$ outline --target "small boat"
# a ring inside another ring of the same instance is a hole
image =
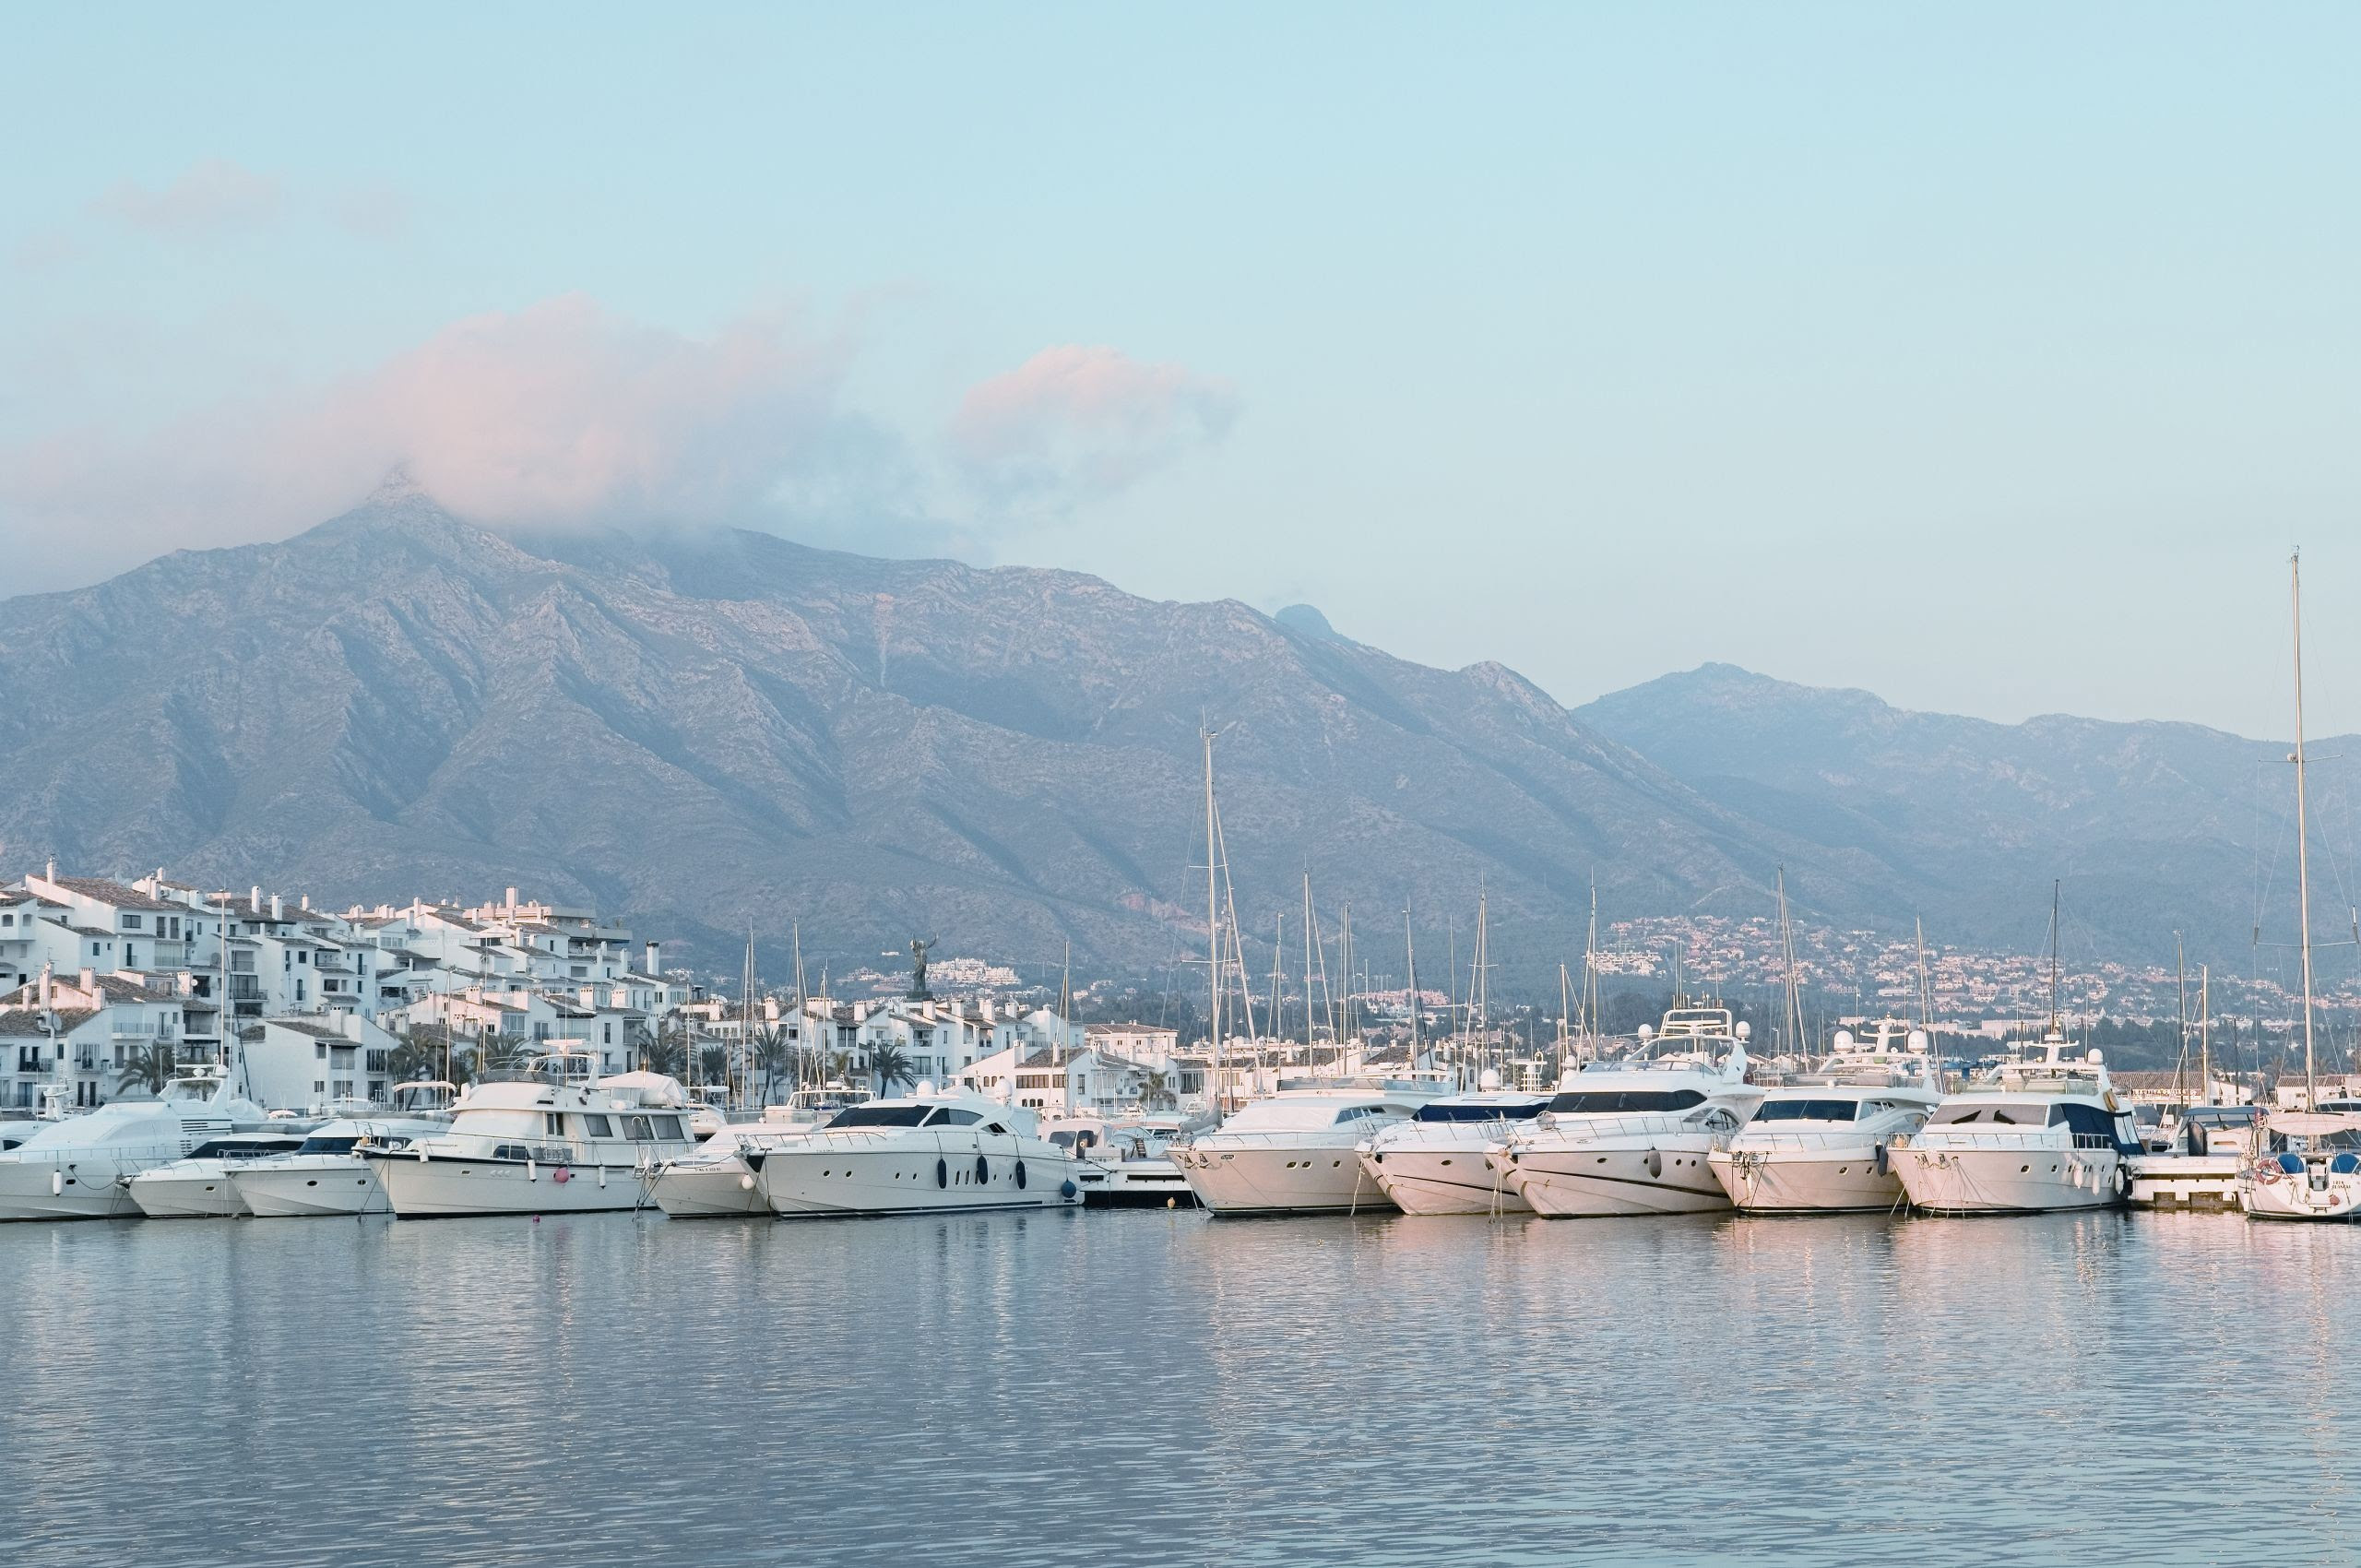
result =
[[[1040,1136],[1037,1113],[966,1091],[938,1092],[923,1082],[908,1097],[877,1099],[846,1108],[819,1128],[765,1137],[742,1154],[769,1210],[784,1218],[877,1216],[1077,1206],[1081,1200],[1075,1154]]]
[[[1216,1215],[1287,1214],[1393,1209],[1393,1204],[1362,1167],[1358,1146],[1378,1130],[1405,1120],[1448,1090],[1439,1080],[1293,1080],[1269,1097],[1249,1102],[1215,1129],[1197,1134],[1170,1156],[1201,1205]]]
[[[1506,1185],[1545,1218],[1580,1218],[1728,1210],[1732,1201],[1705,1164],[1716,1143],[1739,1130],[1766,1092],[1748,1082],[1747,1029],[1724,1007],[1681,1007],[1671,1010],[1641,1051],[1619,1061],[1586,1063],[1570,1076],[1535,1123],[1487,1149],[1487,1159]]]
[[[300,1149],[306,1140],[302,1134],[272,1132],[232,1135],[208,1141],[186,1157],[131,1176],[125,1188],[141,1214],[151,1219],[235,1218],[250,1213],[234,1182],[234,1172],[255,1162]]]
[[[2272,1115],[2268,1124],[2271,1134],[2288,1146],[2258,1154],[2239,1182],[2239,1196],[2250,1219],[2351,1222],[2361,1210],[2361,1114],[2287,1111]]]
[[[659,1165],[650,1183],[650,1197],[669,1217],[679,1219],[766,1216],[771,1212],[746,1157],[749,1152],[792,1132],[784,1120],[726,1123],[694,1148]]]
[[[1170,1156],[1171,1148],[1197,1129],[1197,1122],[1176,1113],[1138,1113],[1109,1118],[1086,1116],[1059,1118],[1043,1124],[1044,1135],[1054,1144],[1072,1148],[1079,1160],[1076,1177],[1085,1207],[1196,1207],[1197,1198]]]
[[[1550,1095],[1501,1090],[1499,1073],[1487,1071],[1476,1093],[1442,1097],[1418,1108],[1409,1119],[1391,1123],[1358,1146],[1363,1170],[1395,1207],[1409,1215],[1530,1215],[1533,1208],[1487,1161],[1486,1150],[1533,1121],[1551,1104]]]

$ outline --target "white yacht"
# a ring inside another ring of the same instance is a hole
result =
[[[1728,1009],[1677,1006],[1640,1053],[1621,1061],[1585,1063],[1572,1075],[1536,1121],[1487,1149],[1487,1159],[1504,1184],[1545,1218],[1575,1218],[1713,1211],[1730,1208],[1730,1197],[1705,1165],[1714,1144],[1740,1128],[1765,1093],[1747,1081],[1746,1025],[1734,1025]]]
[[[391,1210],[400,1218],[508,1214],[549,1214],[635,1208],[657,1167],[692,1148],[686,1097],[672,1079],[633,1074],[629,1082],[595,1078],[596,1056],[584,1052],[554,1051],[533,1059],[525,1069],[470,1085],[455,1106],[450,1129],[398,1151],[357,1146],[384,1187]]]
[[[1078,1162],[1073,1151],[1040,1137],[1037,1113],[964,1091],[940,1092],[922,1083],[912,1095],[846,1107],[820,1127],[765,1139],[742,1153],[767,1208],[782,1217],[869,1216],[1074,1206],[1079,1204]]]
[[[1837,1031],[1833,1051],[1791,1082],[1770,1087],[1746,1124],[1707,1155],[1708,1167],[1739,1210],[1764,1213],[1890,1211],[1903,1203],[1903,1188],[1891,1165],[1891,1140],[1923,1125],[1941,1099],[1925,1034],[1890,1022],[1880,1023],[1875,1045],[1860,1050],[1849,1031]],[[1907,1049],[1892,1049],[1898,1036]]]
[[[263,1109],[236,1092],[226,1070],[210,1064],[184,1069],[157,1099],[118,1099],[90,1111],[50,1122],[0,1156],[0,1219],[101,1218],[138,1213],[125,1188],[131,1176],[188,1155],[208,1141],[266,1127]]]
[[[1251,1101],[1214,1130],[1200,1134],[1170,1154],[1201,1205],[1216,1214],[1265,1214],[1388,1209],[1394,1206],[1362,1168],[1358,1146],[1388,1124],[1403,1121],[1448,1090],[1446,1084],[1418,1080],[1343,1079],[1292,1081],[1266,1099]]]
[[[234,1184],[234,1171],[269,1158],[290,1154],[303,1146],[306,1138],[300,1133],[268,1131],[212,1139],[197,1146],[187,1157],[144,1170],[127,1180],[126,1191],[138,1210],[148,1218],[235,1218],[249,1213]]]
[[[2021,1213],[2108,1207],[2123,1203],[2130,1192],[2130,1160],[2142,1152],[2132,1113],[2117,1099],[2099,1051],[2071,1055],[2070,1044],[2055,1026],[2041,1039],[1942,1100],[1922,1129],[1892,1139],[1891,1160],[1913,1207],[1943,1214]]]
[[[336,1120],[320,1126],[292,1153],[240,1166],[231,1173],[238,1196],[248,1213],[256,1218],[348,1217],[390,1213],[390,1206],[374,1168],[362,1151],[363,1146],[387,1153],[400,1153],[421,1139],[447,1134],[453,1122],[446,1101],[456,1089],[446,1083],[397,1084],[390,1107],[362,1115]]]
[[[2353,1220],[2361,1210],[2361,1115],[2325,1111],[2313,1112],[2282,1111],[2269,1117],[2269,1132],[2290,1145],[2285,1150],[2260,1154],[2238,1183],[2239,1197],[2249,1218],[2260,1220]]]
[[[1479,1214],[1531,1214],[1531,1206],[1487,1161],[1486,1149],[1533,1122],[1550,1104],[1550,1095],[1501,1091],[1499,1074],[1487,1071],[1477,1093],[1442,1097],[1418,1108],[1410,1118],[1384,1126],[1358,1146],[1362,1170],[1394,1206],[1410,1215]]]

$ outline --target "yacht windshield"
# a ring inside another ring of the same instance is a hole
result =
[[[1581,1115],[1642,1112],[1668,1112],[1685,1110],[1703,1103],[1706,1097],[1696,1089],[1663,1090],[1611,1090],[1571,1091],[1557,1094],[1547,1106],[1551,1112]]]
[[[1424,1123],[1483,1123],[1506,1120],[1520,1121],[1535,1118],[1549,1103],[1537,1098],[1528,1101],[1481,1104],[1434,1102],[1419,1107],[1414,1120]]]
[[[924,1121],[931,1108],[924,1105],[876,1105],[852,1107],[841,1111],[824,1125],[826,1130],[868,1127],[916,1127]]]
[[[1822,1122],[1849,1122],[1858,1119],[1862,1109],[1862,1101],[1847,1099],[1776,1099],[1765,1100],[1755,1113],[1754,1122],[1801,1121]]]
[[[1930,1120],[1930,1125],[1945,1125],[1986,1123],[2013,1125],[2042,1126],[2048,1121],[2047,1107],[2037,1103],[2013,1103],[1984,1104],[1963,1102],[1940,1106]]]
[[[314,1136],[307,1139],[296,1152],[310,1155],[349,1153],[360,1140],[357,1135]]]

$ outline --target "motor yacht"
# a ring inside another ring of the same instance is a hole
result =
[[[209,1063],[184,1068],[158,1099],[117,1099],[92,1110],[51,1121],[0,1156],[0,1219],[101,1218],[138,1213],[125,1188],[129,1179],[143,1171],[187,1156],[207,1141],[264,1130],[267,1121],[261,1108],[237,1091],[229,1071]]]
[[[1531,1214],[1531,1206],[1486,1160],[1486,1149],[1533,1122],[1550,1104],[1550,1095],[1501,1090],[1500,1075],[1487,1071],[1476,1093],[1441,1097],[1418,1107],[1409,1118],[1382,1127],[1358,1146],[1362,1170],[1394,1206],[1411,1215],[1478,1214]]]
[[[1925,1033],[1889,1022],[1880,1024],[1875,1044],[1862,1050],[1849,1031],[1838,1030],[1833,1051],[1790,1081],[1769,1087],[1749,1121],[1707,1155],[1708,1168],[1739,1210],[1762,1213],[1886,1211],[1902,1204],[1904,1192],[1891,1167],[1889,1146],[1895,1136],[1914,1131],[1925,1123],[1941,1099]]]
[[[2239,1198],[2250,1219],[2351,1222],[2361,1210],[2361,1114],[2324,1111],[2280,1111],[2269,1117],[2270,1140],[2284,1146],[2258,1155],[2238,1183]]]
[[[657,1168],[694,1147],[687,1099],[677,1082],[654,1074],[597,1078],[595,1055],[559,1051],[534,1058],[521,1070],[500,1073],[469,1086],[453,1108],[451,1127],[397,1150],[356,1145],[384,1187],[388,1204],[398,1218],[606,1211],[637,1207]]]
[[[274,1130],[212,1139],[194,1149],[189,1156],[143,1171],[128,1179],[125,1190],[140,1212],[149,1219],[235,1218],[249,1213],[234,1184],[234,1171],[272,1157],[290,1154],[303,1146],[306,1140],[303,1134]]]
[[[421,1138],[440,1136],[452,1128],[450,1099],[457,1091],[446,1082],[397,1084],[389,1105],[321,1124],[293,1153],[243,1164],[231,1172],[240,1200],[254,1218],[350,1217],[390,1213],[390,1205],[374,1165],[362,1153],[363,1146],[386,1153],[403,1152]]]
[[[779,1217],[869,1216],[1075,1206],[1081,1199],[1076,1155],[1039,1135],[1038,1114],[966,1091],[939,1092],[922,1082],[911,1095],[848,1106],[818,1128],[770,1137],[742,1151],[765,1205]]]
[[[2126,1202],[2131,1186],[2130,1160],[2142,1153],[2133,1116],[2115,1095],[2100,1051],[2077,1053],[2055,1026],[2044,1037],[1942,1100],[1921,1129],[1892,1139],[1891,1160],[1913,1207],[1943,1214],[2022,1213],[2108,1207]]]
[[[1170,1155],[1201,1205],[1217,1215],[1268,1214],[1391,1209],[1394,1205],[1362,1168],[1358,1145],[1450,1090],[1446,1081],[1368,1079],[1285,1080],[1275,1094],[1248,1103],[1216,1128],[1195,1135]]]
[[[1717,1142],[1738,1130],[1762,1099],[1765,1090],[1748,1082],[1747,1029],[1724,1007],[1675,1007],[1637,1053],[1620,1060],[1584,1063],[1533,1122],[1486,1150],[1488,1162],[1504,1184],[1545,1218],[1579,1218],[1726,1210],[1731,1198],[1706,1166],[1706,1158]]]

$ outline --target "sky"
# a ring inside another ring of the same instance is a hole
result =
[[[1343,633],[1435,665],[1501,659],[1569,704],[1711,659],[1948,712],[2183,719],[2256,734],[2289,729],[2286,555],[2304,546],[2311,728],[2361,729],[2361,9],[2341,5],[1670,5],[11,7],[0,87],[0,594],[85,585],[165,551],[285,536],[348,507],[397,464],[456,510],[492,524],[732,522],[850,550],[1081,568],[1149,597],[1317,604]]]

